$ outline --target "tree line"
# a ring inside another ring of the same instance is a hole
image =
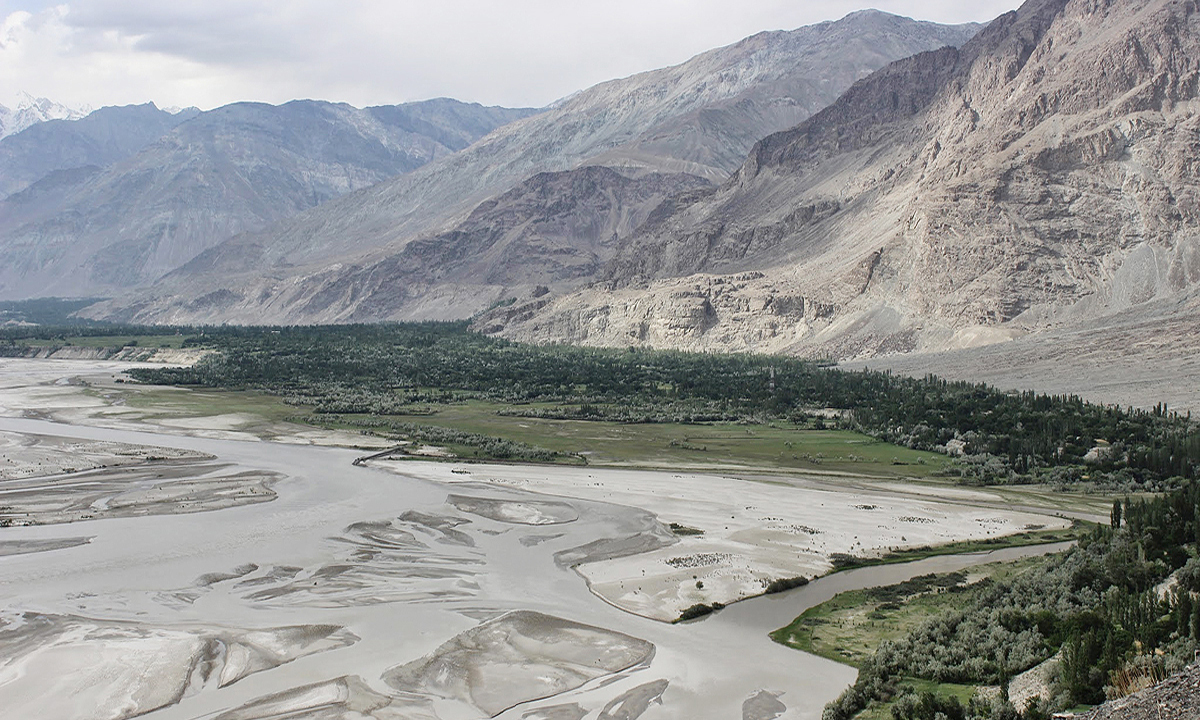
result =
[[[471,333],[465,323],[413,323],[388,325],[207,329],[184,342],[221,351],[192,368],[137,371],[136,376],[148,382],[264,390],[325,411],[386,415],[416,403],[437,403],[470,397],[497,400],[518,406],[535,401],[561,403],[559,411],[530,411],[579,419],[683,422],[713,419],[761,422],[778,419],[814,424],[819,420],[919,450],[955,450],[962,456],[956,467],[965,482],[1074,482],[1104,478],[1128,488],[1147,486],[1161,490],[1171,478],[1195,478],[1200,471],[1200,430],[1192,419],[1159,406],[1151,410],[1097,405],[1076,397],[999,391],[982,384],[947,381],[936,377],[912,378],[870,371],[845,372],[811,360],[763,355],[525,345]],[[813,416],[812,411],[828,408],[842,410],[834,419]]]
[[[525,345],[470,332],[465,322],[290,327],[109,328],[111,334],[186,334],[184,345],[219,350],[192,368],[135,370],[134,376],[146,382],[265,391],[325,413],[383,416],[407,413],[410,408],[480,398],[510,404],[507,413],[624,422],[789,421],[808,426],[832,425],[916,449],[957,454],[953,469],[964,483],[1050,482],[1068,486],[1088,481],[1117,488],[1163,490],[1200,474],[1200,428],[1189,416],[1172,412],[1162,404],[1148,410],[1092,404],[1077,397],[1025,392],[1003,392],[978,383],[948,381],[933,376],[912,378],[871,371],[845,372],[813,360],[765,355],[700,353],[636,348],[594,348]],[[0,330],[0,354],[36,339],[47,343],[71,333],[102,334],[103,328],[15,328]],[[532,402],[557,404],[553,409],[523,407]]]

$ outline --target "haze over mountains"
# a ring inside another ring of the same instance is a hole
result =
[[[138,106],[101,108],[81,118],[52,119],[30,125],[19,132],[0,140],[0,197],[11,195],[58,171],[82,171],[93,172],[130,156],[157,140],[179,124],[195,117],[200,111],[191,109],[172,114],[148,103]]]
[[[409,104],[361,109],[326,102],[296,101],[279,106],[243,102],[203,113],[171,115],[150,106],[103,109],[76,123],[44,123],[0,141],[0,170],[7,186],[49,173],[0,203],[0,295],[11,298],[32,295],[112,295],[151,281],[233,235],[262,228],[345,193],[362,188],[460,150],[498,126],[534,111],[484,107],[442,99]],[[40,149],[45,146],[59,149],[59,158]]]

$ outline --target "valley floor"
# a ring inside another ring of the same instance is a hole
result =
[[[4,440],[0,504],[0,704],[18,716],[257,719],[286,717],[463,718],[813,718],[855,678],[853,668],[773,643],[767,633],[840,592],[1047,550],[1042,547],[950,556],[835,573],[797,589],[740,602],[700,621],[670,624],[690,604],[726,603],[759,594],[770,580],[826,573],[836,552],[870,557],[894,549],[1067,526],[1062,507],[1030,501],[1015,509],[1004,494],[862,476],[707,472],[378,460],[356,467],[351,462],[380,445],[378,438],[292,423],[285,407],[259,415],[260,405],[228,394],[203,414],[184,401],[171,408],[171,389],[154,388],[156,403],[137,402],[141,389],[118,382],[125,365],[95,361],[4,360],[0,362],[0,440]]]

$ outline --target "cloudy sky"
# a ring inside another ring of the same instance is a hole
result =
[[[1020,4],[1015,0],[823,0],[435,0],[65,0],[0,0],[0,102],[12,106],[22,91],[72,105],[98,106],[153,101],[163,107],[195,105],[205,109],[244,99],[277,103],[296,98],[339,100],[357,105],[386,104],[442,96],[507,106],[539,106],[598,82],[684,61],[695,54],[764,30],[788,29],[835,18],[868,6],[910,17],[948,23],[988,20]]]

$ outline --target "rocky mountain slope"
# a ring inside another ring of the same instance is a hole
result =
[[[647,173],[633,178],[606,167],[588,166],[576,170],[537,174],[506,193],[480,204],[466,219],[451,230],[414,240],[395,253],[359,263],[340,263],[323,272],[306,276],[301,294],[276,286],[271,292],[308,320],[321,323],[371,321],[383,316],[396,319],[465,317],[479,311],[481,298],[494,297],[498,287],[510,294],[496,302],[542,296],[554,288],[574,285],[579,278],[590,278],[614,255],[618,236],[639,226],[672,195],[681,191],[711,189],[709,181],[689,174]],[[204,313],[219,305],[227,322],[252,324],[256,322],[262,305],[235,287],[197,298],[178,309],[187,316]],[[245,259],[228,254],[223,247],[203,254],[174,273],[166,275],[158,285],[169,287],[178,277],[198,273],[209,275],[239,272],[245,267]],[[149,296],[125,310],[132,313],[162,313],[159,299]]]
[[[106,295],[149,282],[235,234],[259,229],[348,192],[363,188],[460,150],[500,125],[529,115],[534,111],[488,108],[443,99],[403,105],[362,109],[327,102],[297,101],[278,106],[244,102],[199,114],[135,154],[101,170],[93,167],[54,172],[0,203],[0,296],[11,298],[39,295]]]
[[[995,21],[959,50],[946,48],[897,62],[855,85],[834,104],[795,128],[762,139],[727,184],[655,218],[624,242],[602,283],[564,297],[549,296],[495,311],[479,325],[524,340],[606,344],[642,343],[698,349],[784,351],[841,358],[973,346],[1088,322],[1170,301],[1200,284],[1200,87],[1200,10],[1185,0],[1033,0]]]
[[[196,116],[199,111],[192,109],[173,114],[159,109],[152,102],[145,105],[101,108],[82,118],[72,119],[55,119],[35,124],[21,131],[0,139],[0,198],[15,193],[54,172],[89,168],[97,170],[130,156],[157,140],[181,123]]]
[[[678,177],[681,191],[695,186],[685,175],[721,180],[736,168],[755,141],[767,133],[791,126],[830,102],[855,81],[891,61],[923,50],[962,43],[979,29],[975,25],[947,27],[870,11],[794,31],[763,33],[727,47],[707,52],[681,65],[602,84],[576,94],[542,114],[508,125],[461,153],[298,216],[263,233],[223,243],[207,267],[222,268],[215,274],[202,265],[186,268],[146,294],[97,308],[96,314],[146,321],[206,321],[251,317],[296,323],[341,316],[368,319],[361,308],[376,307],[375,319],[422,316],[463,318],[513,293],[505,283],[473,288],[471,302],[438,304],[441,292],[461,297],[453,284],[465,279],[446,274],[418,278],[429,290],[402,303],[370,301],[371,286],[331,296],[326,291],[344,269],[355,272],[404,255],[407,244],[451,232],[482,202],[507,191],[538,173],[570,171],[590,164],[615,168],[630,179],[649,172]],[[508,277],[517,278],[537,264],[505,256]],[[256,271],[232,278],[225,270],[237,262]],[[335,307],[312,301],[318,296],[338,299]],[[194,304],[200,298],[223,298],[225,302]]]

